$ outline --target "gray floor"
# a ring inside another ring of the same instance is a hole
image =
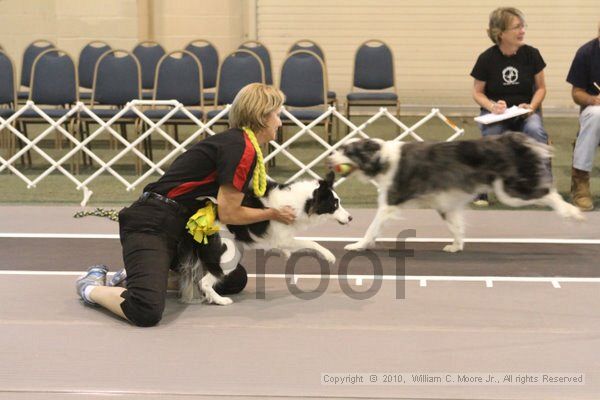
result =
[[[368,289],[373,281],[349,282],[350,296],[336,280],[300,279],[296,285],[281,277],[263,279],[265,299],[257,298],[256,279],[251,279],[248,288],[228,307],[179,304],[172,292],[163,321],[157,328],[138,329],[101,311],[81,305],[74,292],[75,268],[62,269],[51,261],[69,259],[69,251],[39,239],[22,239],[24,246],[12,236],[24,233],[81,233],[116,234],[116,224],[99,218],[71,219],[75,207],[0,207],[0,270],[0,399],[80,399],[113,397],[130,399],[241,398],[297,399],[308,398],[497,399],[597,399],[600,392],[600,315],[600,283],[562,283],[559,289],[548,283],[498,282],[487,288],[484,282],[429,281],[423,288],[418,281],[379,281],[382,287]],[[562,221],[552,213],[533,211],[473,211],[468,214],[468,238],[599,239],[600,213],[588,213],[588,221],[581,224]],[[408,373],[584,373],[586,384],[575,386],[526,385],[321,385],[322,373],[374,373]],[[529,271],[542,271],[543,262],[532,253],[554,260],[573,260],[587,276],[597,276],[592,260],[598,245],[529,245],[497,244],[502,250],[478,243],[468,244],[465,253],[456,257],[435,251],[436,243],[428,243],[422,259],[464,268],[465,259],[480,263],[480,274],[485,277],[493,260],[503,253],[505,264],[530,264],[536,258],[540,265],[523,268]],[[400,229],[416,229],[419,238],[445,238],[450,235],[432,211],[407,211],[405,220],[387,228],[383,236],[395,237]],[[372,210],[353,210],[355,219],[350,226],[328,225],[306,236],[358,237],[369,223]],[[296,291],[312,292],[323,281],[327,286],[311,300],[301,299]],[[40,244],[49,255],[32,260],[30,248]],[[107,239],[105,252],[113,252],[115,239]],[[39,275],[27,275],[25,269],[41,271]],[[578,270],[565,268],[564,277]],[[66,271],[63,276],[43,271]],[[363,300],[354,299],[361,292]]]

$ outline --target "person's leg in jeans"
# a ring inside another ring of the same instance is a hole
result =
[[[498,122],[486,125],[478,124],[483,137],[500,135],[510,129],[507,123],[503,121]]]
[[[501,121],[494,123],[485,125],[483,124],[478,124],[480,129],[482,137],[491,136],[496,136],[502,134],[509,129],[507,122]],[[480,193],[474,198],[473,205],[481,207],[485,207],[489,205],[488,193]],[[482,111],[481,115],[489,114],[489,111]]]
[[[548,135],[544,128],[541,113],[537,112],[530,115],[521,122],[519,130],[528,136],[537,141],[544,144],[549,144],[549,140]],[[552,172],[551,161],[549,158],[545,164],[547,177],[552,182]]]
[[[528,116],[522,123],[522,132],[528,136],[539,142],[544,144],[548,144],[548,135],[544,128],[542,118],[540,114],[536,112]]]
[[[580,130],[576,140],[573,158],[573,162],[571,188],[571,193],[573,204],[585,211],[591,211],[594,207],[590,187],[590,173],[593,167],[593,163],[596,150],[600,142],[600,106],[588,106],[582,112],[579,119],[580,123]]]
[[[580,130],[576,141],[573,158],[573,167],[579,170],[590,172],[593,167],[593,163],[596,150],[600,142],[600,106],[587,106],[580,115]]]

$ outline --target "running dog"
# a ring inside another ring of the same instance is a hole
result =
[[[264,221],[246,225],[227,225],[228,229],[234,236],[234,240],[221,239],[219,235],[209,236],[208,244],[201,244],[194,241],[191,235],[186,235],[179,248],[180,270],[180,298],[182,302],[191,303],[204,301],[221,305],[232,304],[231,298],[221,296],[213,289],[216,284],[237,267],[244,248],[259,249],[277,249],[283,252],[286,257],[299,250],[313,250],[331,264],[335,262],[335,256],[327,249],[313,241],[296,239],[297,231],[314,226],[329,220],[335,220],[341,224],[348,224],[353,218],[340,204],[340,199],[333,189],[334,173],[330,171],[324,180],[305,180],[282,186],[272,181],[268,182],[266,196],[260,198],[249,193],[244,196],[242,206],[254,208],[278,208],[288,205],[296,211],[296,221],[289,226],[276,221]],[[194,292],[195,287],[201,291],[200,297]],[[204,268],[205,274],[201,275]]]
[[[330,167],[346,176],[354,173],[364,180],[374,180],[379,188],[377,212],[363,238],[357,242],[346,246],[345,250],[362,250],[373,246],[384,222],[393,217],[403,208],[434,208],[445,221],[453,237],[453,243],[444,247],[445,252],[462,252],[464,245],[464,233],[463,210],[476,194],[493,190],[500,202],[513,207],[532,205],[542,205],[551,207],[562,217],[582,220],[583,216],[579,209],[564,201],[553,186],[547,168],[551,155],[551,147],[537,142],[518,132],[510,132],[503,135],[476,140],[447,142],[404,142],[373,139],[352,140],[342,146],[327,159]]]

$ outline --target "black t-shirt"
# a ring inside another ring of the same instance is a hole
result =
[[[600,40],[597,38],[586,43],[578,49],[572,63],[566,80],[575,87],[583,89],[590,95],[595,96],[599,94],[599,90],[594,86],[594,82],[600,85]]]
[[[504,56],[498,46],[494,45],[481,54],[471,72],[471,76],[480,81],[486,82],[485,89],[486,96],[494,101],[502,100],[506,101],[508,107],[525,103],[530,103],[535,89],[535,80],[534,76],[544,69],[546,65],[539,51],[535,48],[528,45],[522,45],[514,56]]]
[[[252,177],[256,160],[256,151],[244,132],[239,129],[230,129],[224,132],[219,133],[198,142],[177,158],[161,178],[156,182],[148,184],[143,190],[161,194],[177,201],[186,206],[193,207],[199,205],[194,200],[198,197],[217,197],[219,187],[224,184],[231,184],[241,192],[246,191]]]

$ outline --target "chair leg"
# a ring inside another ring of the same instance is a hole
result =
[[[84,140],[90,135],[90,121],[88,121],[82,122],[81,119],[79,125],[80,123],[79,130],[81,135],[81,139]],[[83,164],[86,165],[88,164],[87,161],[89,160],[89,165],[91,166],[93,165],[93,161],[91,157],[87,156],[86,153],[83,153]],[[87,146],[89,150],[92,150],[92,143],[91,140]]]
[[[170,136],[172,136],[172,127],[168,125],[167,124],[166,128],[164,124],[161,126],[165,128],[163,130]],[[163,150],[168,150],[169,148],[169,144],[167,140],[165,139],[164,138]]]
[[[32,166],[31,150],[27,150],[26,154],[21,155],[21,165],[26,165],[30,167]],[[22,127],[18,130],[27,138],[28,138],[27,128],[27,124],[23,121],[21,121],[17,123]],[[19,146],[19,150],[25,147],[25,143],[20,139],[18,139]]]
[[[78,151],[71,157],[70,161],[71,167],[71,171],[74,171],[75,175],[79,175],[80,167],[80,163],[78,159]],[[79,134],[76,131],[76,122],[74,118],[69,121],[67,131],[70,132],[73,137],[78,138]],[[69,139],[69,149],[73,149],[76,144]]]
[[[335,137],[336,143],[339,139],[339,121],[333,118],[333,115],[330,116],[330,120],[332,127],[332,131],[335,127]],[[339,112],[339,104],[337,98],[334,105],[337,111],[338,110]]]
[[[147,155],[150,160],[153,160],[153,147],[152,138],[150,134],[146,139],[146,141],[148,149],[148,153]],[[145,130],[149,129],[149,125],[145,125]]]
[[[90,123],[86,121],[85,130],[86,131],[82,131],[82,138],[86,138],[90,136]],[[91,168],[93,165],[93,160],[91,156],[86,156],[84,152],[84,160],[88,159],[89,163],[88,163]],[[93,140],[91,140],[88,144],[87,148],[91,151],[93,151]]]
[[[128,140],[127,135],[127,128],[126,123],[121,122],[120,124],[119,122],[120,132],[121,136],[126,140]]]
[[[2,129],[0,132],[0,148],[5,149],[3,148],[8,148],[8,138],[7,131],[6,129]]]
[[[7,146],[8,156],[7,158],[10,158],[15,154],[16,150],[16,136],[12,134],[12,133],[9,129],[5,129],[5,133],[7,134],[6,142]],[[17,128],[17,123],[18,122],[14,121],[11,123],[13,127]],[[8,170],[9,174],[13,174],[11,170]]]
[[[276,141],[280,144],[283,142],[283,126],[282,126],[278,128]],[[276,167],[276,159],[274,156],[273,158],[269,160],[268,165],[270,167]],[[273,149],[273,148],[269,142],[268,147],[268,152],[270,153]]]
[[[345,109],[346,118],[350,121],[351,121],[350,112],[350,105],[348,101],[346,103],[346,111]],[[350,126],[346,125],[346,134],[347,136],[350,132]]]
[[[107,131],[106,132],[109,136],[109,149],[111,150],[115,150],[117,147],[117,141],[113,134],[111,132]],[[114,125],[113,128],[114,130]]]
[[[55,129],[55,149],[62,150],[62,143],[61,132],[57,129]]]
[[[135,158],[135,168],[137,176],[141,175],[142,167],[142,162],[141,158],[133,153],[133,154]],[[134,123],[134,137],[137,138],[141,133],[139,127],[140,129],[140,124],[137,119]],[[137,147],[138,150],[143,151],[142,147],[144,146],[142,144],[138,144]]]
[[[396,117],[399,121],[400,119],[400,103],[401,102],[397,101],[396,106]],[[396,127],[396,131],[397,135],[399,135],[401,131],[400,127],[397,124]]]
[[[174,136],[175,140],[179,143],[179,134],[178,125],[176,122],[174,125]]]

